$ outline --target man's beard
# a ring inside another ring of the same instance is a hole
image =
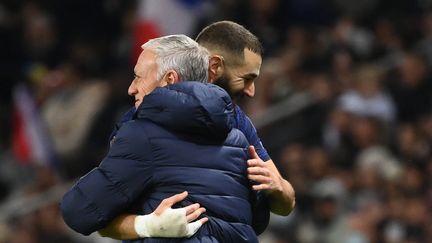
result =
[[[219,79],[215,80],[214,84],[219,86],[225,90],[230,96],[232,100],[236,103],[240,101],[242,99],[244,95],[242,91],[242,90],[235,92],[234,92],[230,86],[230,79],[226,73],[224,73]]]

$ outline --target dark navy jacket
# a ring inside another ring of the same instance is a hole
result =
[[[234,110],[235,116],[233,122],[233,127],[238,129],[244,134],[248,141],[250,145],[253,145],[258,155],[263,161],[267,161],[271,159],[267,151],[264,147],[257,133],[256,129],[252,123],[250,119],[241,109],[238,105],[234,105]],[[136,110],[134,106],[124,114],[116,125],[111,134],[109,140],[110,142],[114,138],[121,126],[126,122],[132,120]]]
[[[233,106],[227,93],[217,86],[201,84],[196,82],[184,82],[179,84],[157,89],[145,98],[132,120],[123,124],[116,136],[108,154],[99,166],[80,179],[77,183],[63,198],[61,208],[65,222],[73,229],[83,234],[89,234],[104,227],[120,213],[127,212],[138,214],[152,213],[162,200],[174,194],[187,190],[189,194],[188,198],[176,206],[183,207],[197,202],[207,209],[206,215],[209,219],[194,236],[188,239],[147,238],[135,242],[258,242],[252,226],[252,195],[246,173],[247,148],[248,143],[243,133],[236,129],[232,129]]]

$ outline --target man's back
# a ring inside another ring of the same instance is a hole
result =
[[[229,134],[223,145],[217,144],[210,144],[214,141],[170,131],[149,121],[135,121],[137,127],[144,128],[148,139],[151,143],[151,151],[145,156],[153,159],[151,172],[144,176],[152,177],[146,180],[146,191],[134,205],[133,212],[137,214],[148,214],[153,212],[162,200],[174,194],[187,190],[189,196],[177,206],[182,207],[197,203],[206,208],[206,216],[209,220],[191,239],[201,242],[203,238],[210,239],[215,242],[253,242],[255,234],[251,226],[252,216],[251,211],[249,183],[246,177],[246,165],[247,155],[245,150],[247,143],[242,133],[234,128]],[[182,242],[186,239],[156,239],[147,239],[142,242]],[[134,127],[134,131],[140,130]]]

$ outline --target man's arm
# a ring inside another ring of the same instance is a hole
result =
[[[208,218],[204,218],[194,221],[206,210],[196,203],[183,208],[175,209],[171,208],[174,204],[183,200],[187,197],[188,193],[186,191],[163,200],[153,213],[153,218],[151,221],[143,220],[139,220],[141,216],[129,214],[120,215],[108,224],[108,226],[98,231],[101,236],[122,240],[129,240],[148,237],[164,237],[156,234],[164,232],[152,232],[146,222],[153,223],[159,219],[160,224],[160,228],[166,229],[170,235],[165,237],[191,237],[202,225],[208,221]],[[185,220],[173,220],[177,214],[176,209],[178,213],[183,213],[185,216]]]
[[[104,227],[133,203],[133,201],[141,195],[143,191],[149,188],[152,184],[153,166],[150,160],[151,154],[150,146],[145,134],[136,134],[137,128],[135,123],[127,123],[120,129],[117,137],[110,148],[109,152],[100,165],[79,180],[73,188],[66,193],[61,202],[61,210],[64,220],[71,228],[80,233],[87,235]]]
[[[252,188],[257,191],[262,190],[269,196],[270,211],[280,215],[287,215],[291,212],[295,205],[295,196],[294,190],[290,183],[282,177],[274,163],[271,159],[261,142],[256,130],[251,121],[241,109],[237,106],[235,107],[237,128],[243,132],[251,146],[253,147],[248,150],[251,158],[248,162],[249,168],[248,170],[249,178],[257,183]]]
[[[249,146],[249,153],[251,157],[248,161],[248,175],[249,179],[254,181],[258,184],[252,186],[253,190],[257,191],[261,190],[265,191],[269,198],[270,208],[273,213],[280,215],[288,215],[292,211],[295,206],[295,193],[293,188],[290,183],[281,176],[274,163],[271,159],[265,162],[258,156],[253,146]]]

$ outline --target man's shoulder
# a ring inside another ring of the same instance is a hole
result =
[[[143,119],[141,120],[131,120],[124,123],[122,125],[118,131],[117,134],[114,139],[116,140],[119,139],[127,139],[130,141],[138,142],[147,139],[150,131],[154,130],[154,128],[158,126],[157,125],[147,120]]]
[[[144,125],[142,123],[138,122],[135,120],[130,120],[123,123],[118,132],[118,135],[121,136],[129,136],[133,137],[137,135],[135,134],[138,133],[144,128]]]
[[[124,123],[116,134],[111,141],[111,145],[109,153],[110,156],[119,157],[123,157],[127,158],[131,157],[138,158],[145,158],[149,153],[151,134],[148,132],[152,130],[151,123],[146,121],[140,121],[132,120]]]
[[[242,147],[247,147],[249,144],[249,142],[243,132],[236,128],[233,128],[230,132],[225,140],[224,144],[229,146]]]
[[[255,146],[255,148],[260,158],[265,161],[269,160],[270,158],[259,137],[256,129],[249,117],[246,115],[238,105],[235,106],[236,118],[235,127],[242,131],[245,136],[250,144]]]
[[[121,127],[117,133],[116,137],[125,137],[131,140],[138,142],[154,138],[169,137],[173,136],[174,132],[170,129],[149,119],[136,119],[125,122]]]
[[[255,131],[256,130],[250,119],[238,105],[235,105],[235,112],[236,124],[236,128],[240,129],[247,137],[251,131]]]

